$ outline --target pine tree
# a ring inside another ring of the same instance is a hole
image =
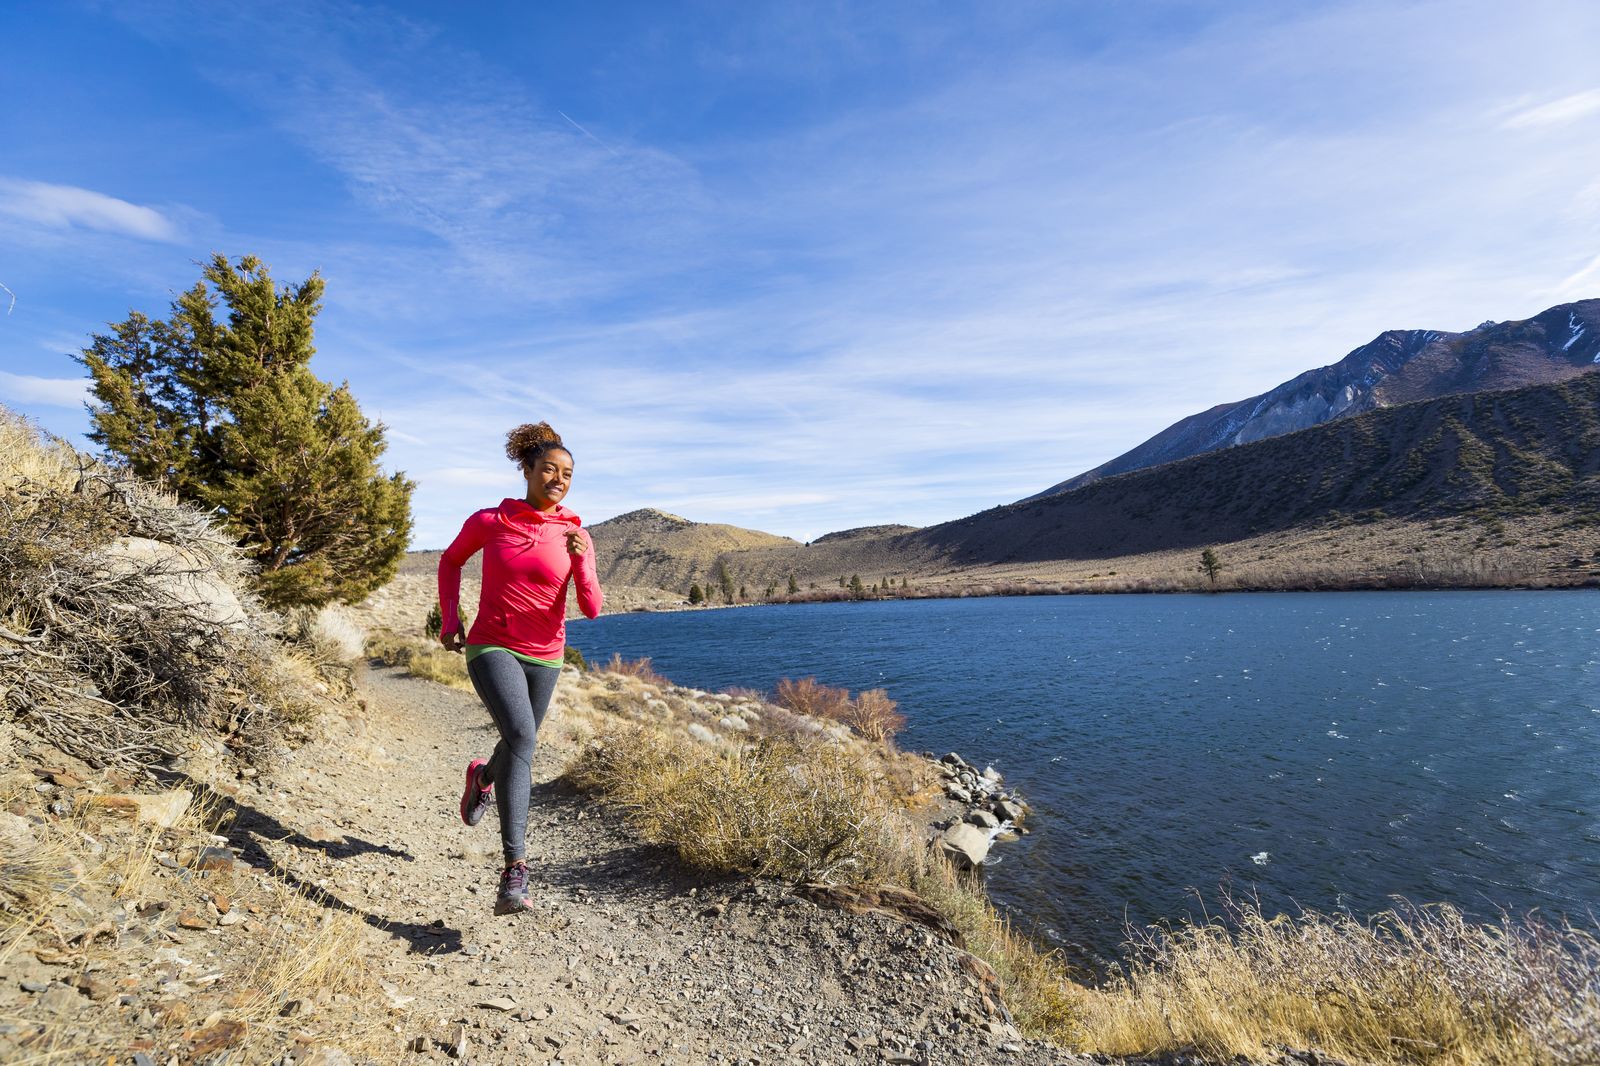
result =
[[[851,577],[848,587],[853,595],[859,598],[865,594],[865,588],[858,574]]]
[[[698,605],[704,602],[705,596],[703,591],[698,583],[693,583],[690,587],[688,595],[688,602],[692,605]]]
[[[792,573],[788,575],[787,590],[788,594],[793,595],[799,593],[799,586],[794,574]]]
[[[410,497],[416,485],[399,473],[383,476],[377,462],[386,449],[385,426],[366,420],[346,383],[335,388],[312,374],[313,326],[325,284],[318,274],[279,290],[261,260],[246,255],[235,264],[219,253],[203,269],[202,280],[172,303],[170,320],[153,320],[138,312],[93,338],[80,359],[93,376],[92,439],[139,475],[159,481],[180,497],[214,511],[257,565],[256,587],[274,607],[356,601],[394,577],[411,530]]]
[[[723,595],[725,602],[733,604],[735,596],[735,587],[733,579],[724,561],[719,559],[717,564],[716,575],[717,583]]]
[[[1201,554],[1198,570],[1206,574],[1213,589],[1216,587],[1218,575],[1224,567],[1214,550],[1208,547]]]

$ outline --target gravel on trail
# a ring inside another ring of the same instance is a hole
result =
[[[820,907],[778,883],[705,877],[681,868],[670,852],[633,840],[616,815],[563,787],[558,701],[535,756],[528,847],[533,914],[503,917],[491,914],[500,861],[495,817],[469,829],[456,816],[462,770],[469,757],[487,755],[496,737],[487,713],[471,694],[376,668],[363,681],[362,755],[344,753],[337,737],[307,745],[263,789],[259,801],[304,839],[326,838],[326,846],[270,856],[388,934],[373,947],[392,1002],[408,1012],[395,1048],[399,1062],[466,1058],[475,1063],[928,1063],[1088,1063],[1052,1045],[1023,1040],[985,1000],[988,990],[971,958],[919,926],[877,913],[858,915]]]

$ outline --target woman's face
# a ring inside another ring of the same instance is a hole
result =
[[[552,448],[545,451],[530,464],[525,462],[522,467],[528,487],[527,501],[540,510],[549,510],[558,505],[568,490],[573,474],[573,463],[571,455],[563,449]]]

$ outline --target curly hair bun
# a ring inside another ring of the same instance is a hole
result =
[[[506,447],[506,455],[514,462],[522,462],[529,461],[550,447],[564,448],[560,435],[545,421],[533,424],[523,424],[510,431],[507,436]]]

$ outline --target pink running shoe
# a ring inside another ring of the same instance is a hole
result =
[[[478,784],[480,772],[487,764],[485,760],[475,759],[470,761],[467,767],[465,785],[460,804],[460,817],[467,826],[474,826],[479,822],[492,804],[492,785],[480,788]]]

